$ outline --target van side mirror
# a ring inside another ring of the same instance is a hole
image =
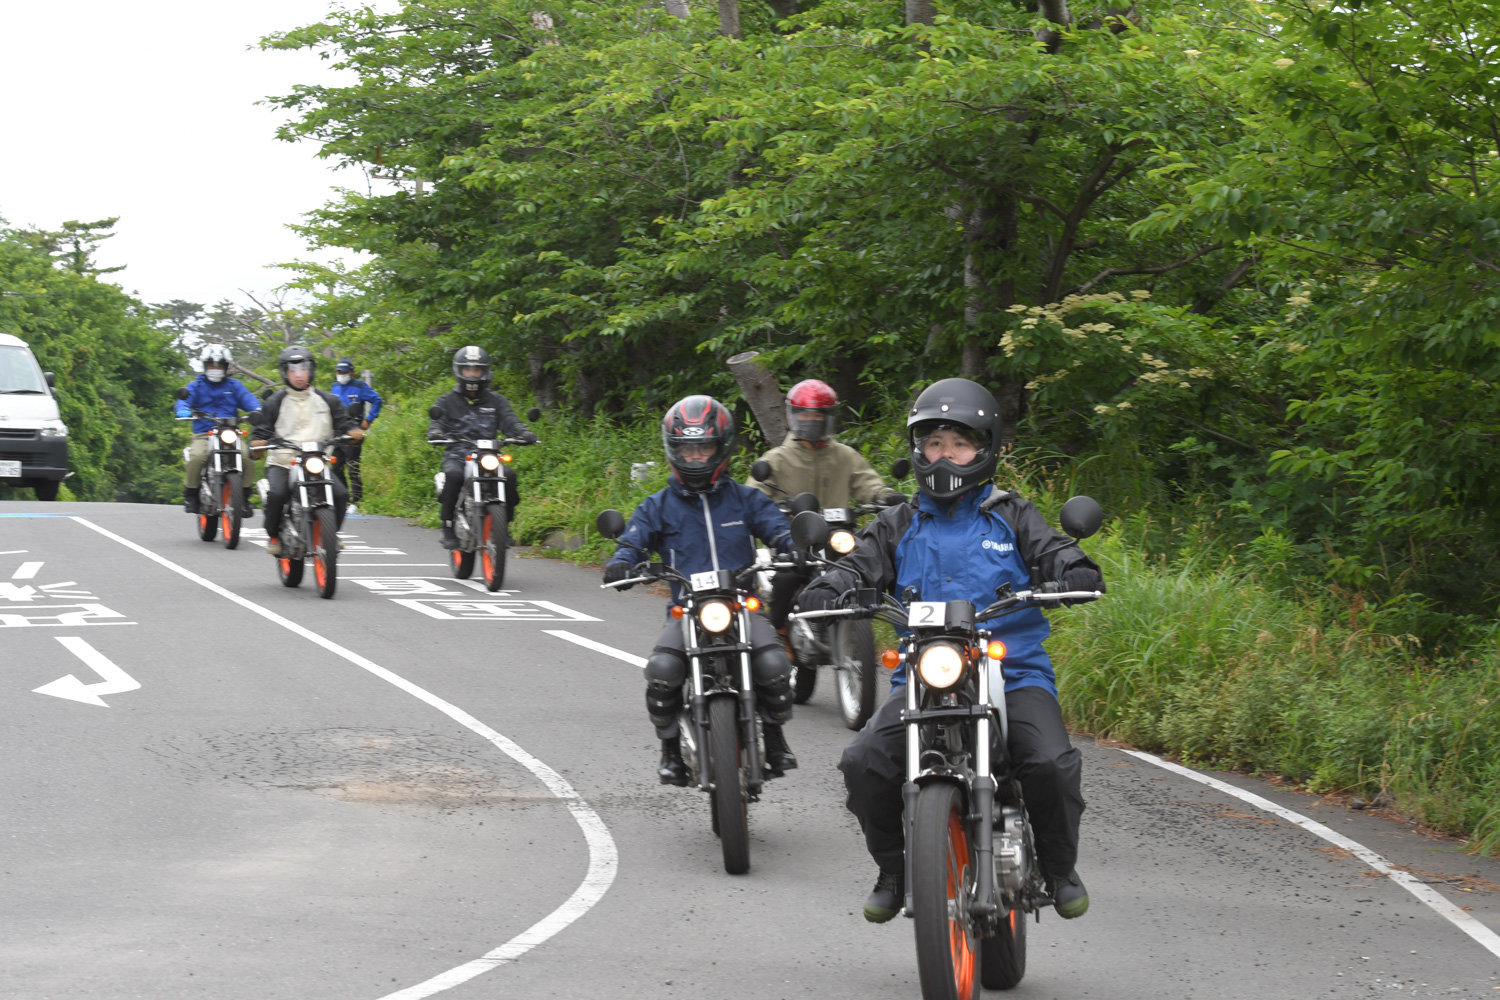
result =
[[[53,372],[48,371],[43,373],[47,385],[50,389],[55,387],[56,380],[55,375]]]

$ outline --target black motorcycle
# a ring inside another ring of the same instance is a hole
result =
[[[243,457],[241,443],[240,417],[219,417],[194,408],[190,416],[177,418],[181,420],[203,419],[212,422],[213,426],[209,433],[207,458],[200,474],[199,493],[199,511],[196,517],[198,536],[204,541],[213,541],[221,531],[225,548],[234,550],[239,544],[242,522],[242,504],[244,481]],[[179,388],[176,398],[185,399],[188,390]]]
[[[763,745],[752,674],[749,615],[760,608],[760,599],[748,587],[757,569],[757,564],[737,570],[717,569],[687,576],[661,562],[640,562],[627,579],[602,586],[615,589],[641,582],[661,581],[681,584],[681,602],[671,608],[671,615],[681,621],[689,667],[680,719],[685,763],[689,766],[691,783],[710,795],[712,831],[720,838],[725,872],[743,875],[749,868],[748,805],[758,799],[765,782]],[[626,527],[622,513],[613,509],[600,512],[595,525],[603,537],[617,540]]]
[[[1095,591],[1068,592],[1049,582],[1020,592],[1001,587],[993,604],[979,611],[967,601],[926,602],[909,587],[902,600],[865,589],[845,596],[843,608],[798,613],[800,618],[876,617],[902,630],[899,654],[891,654],[891,666],[906,664],[907,779],[903,789],[906,848],[905,914],[913,919],[923,1000],[975,1000],[981,983],[986,989],[1009,989],[1021,982],[1026,964],[1026,917],[1052,904],[1041,872],[1019,780],[1006,753],[1007,721],[1004,694],[1004,645],[976,624],[1030,607],[1055,607],[1099,598]],[[1059,515],[1064,530],[1076,539],[1092,535],[1102,523],[1102,511],[1091,498],[1070,498]],[[811,523],[793,523],[794,538],[808,549],[822,543],[820,535],[806,536]]]
[[[509,437],[499,440],[429,439],[430,444],[445,446],[456,444],[467,445],[463,483],[454,513],[454,528],[459,544],[450,554],[450,568],[455,578],[466,579],[471,576],[477,557],[486,589],[492,593],[503,586],[508,548],[510,543],[509,520],[510,505],[514,500],[514,475],[507,470],[514,457],[503,448],[530,443],[516,438]],[[526,416],[532,421],[538,419],[541,410],[533,407]],[[435,420],[442,414],[436,406],[428,411]],[[439,472],[437,487],[441,494],[441,476]]]
[[[335,594],[337,583],[337,561],[340,544],[337,533],[337,515],[334,497],[334,479],[329,451],[336,445],[353,439],[344,434],[327,440],[294,442],[279,438],[268,439],[269,446],[296,450],[288,477],[288,496],[279,531],[281,553],[277,560],[278,577],[285,587],[297,587],[302,582],[306,560],[311,559],[320,598],[331,599]]]

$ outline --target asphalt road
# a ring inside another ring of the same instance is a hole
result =
[[[433,533],[389,518],[350,517],[335,600],[280,586],[254,520],[238,551],[198,540],[185,513],[167,506],[0,503],[0,998],[19,1000],[158,998],[373,1000],[512,998],[917,998],[910,923],[868,926],[858,912],[875,874],[843,802],[835,761],[847,738],[825,684],[787,729],[803,764],[751,806],[751,873],[724,875],[703,794],[655,784],[655,741],[645,718],[639,664],[658,630],[661,597],[599,590],[597,574],[552,559],[512,557],[505,592],[452,580]],[[1031,928],[1028,972],[1017,998],[1500,996],[1500,866],[1392,821],[1234,775],[1218,787],[1113,747],[1082,740],[1088,801],[1081,864],[1093,909],[1075,923],[1048,916]]]

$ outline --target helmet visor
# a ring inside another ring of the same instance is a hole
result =
[[[962,424],[945,422],[929,422],[913,427],[912,443],[913,449],[926,464],[946,460],[960,468],[984,459],[989,445],[988,435]]]
[[[815,443],[822,443],[834,435],[835,415],[831,409],[816,407],[800,407],[788,405],[787,414],[789,428],[794,438]]]

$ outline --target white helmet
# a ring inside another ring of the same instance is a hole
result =
[[[203,347],[200,353],[199,360],[206,378],[211,382],[220,382],[227,376],[228,370],[232,363],[232,357],[228,346],[210,344]]]

